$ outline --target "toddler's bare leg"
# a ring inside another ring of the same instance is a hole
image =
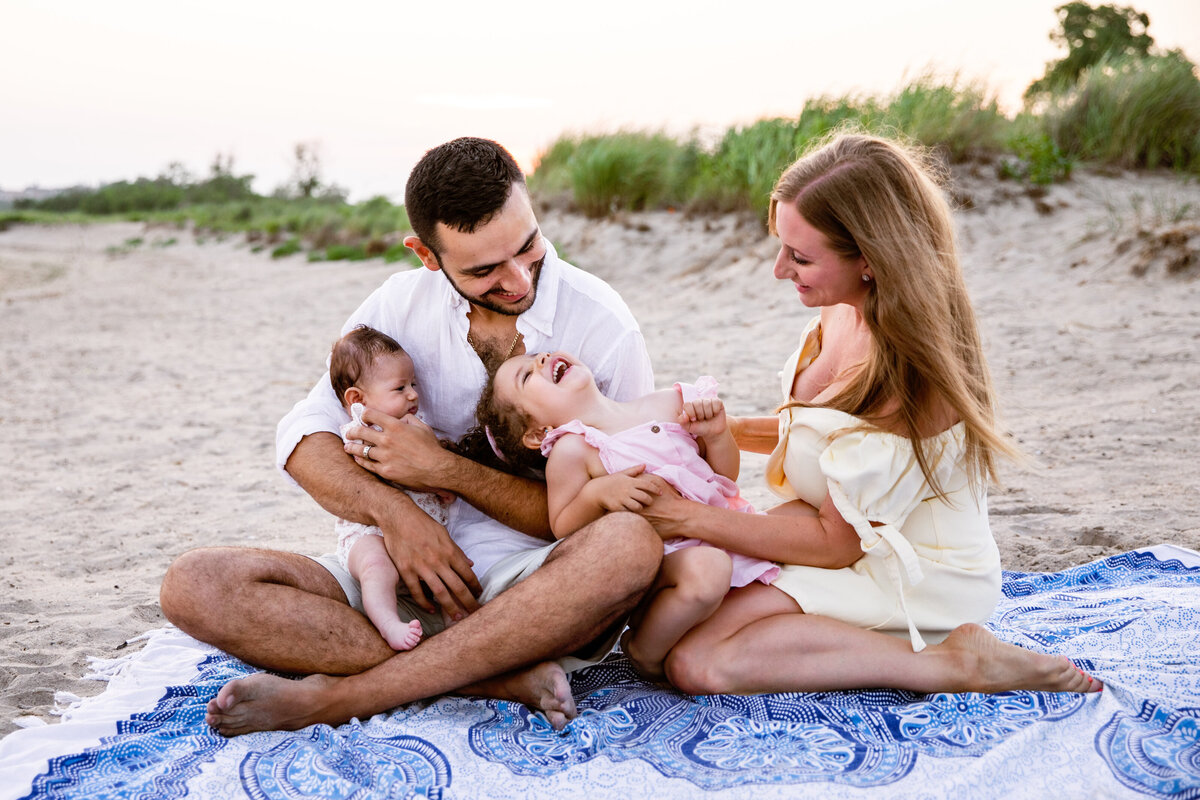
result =
[[[655,680],[664,680],[663,662],[671,648],[693,627],[712,615],[729,589],[733,563],[728,554],[719,549],[707,546],[693,546],[664,555],[661,569],[638,622],[622,641],[622,648],[643,676]]]
[[[399,581],[399,575],[387,553],[383,538],[379,536],[365,535],[352,545],[347,561],[348,570],[360,582],[365,613],[391,647],[398,651],[410,650],[418,644],[423,632],[419,620],[406,621],[401,619],[397,611],[396,594]]]

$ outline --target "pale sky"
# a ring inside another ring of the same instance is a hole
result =
[[[1009,110],[1017,108],[1021,92],[1059,53],[1048,39],[1060,0],[822,0],[752,0],[671,2],[620,0],[588,4],[546,0],[426,2],[351,0],[340,3],[160,0],[0,0],[0,189],[106,182],[158,174],[173,160],[202,175],[217,153],[233,154],[236,173],[254,173],[256,190],[269,192],[288,178],[295,142],[318,142],[326,178],[347,188],[355,201],[380,193],[400,201],[409,169],[426,149],[457,136],[476,135],[500,140],[526,166],[561,133],[617,130],[716,131],[769,116],[795,116],[808,98],[825,95],[889,93],[926,68],[985,82]],[[1143,0],[1132,5],[1151,16],[1150,33],[1161,48],[1181,47],[1193,61],[1200,60],[1200,1]]]

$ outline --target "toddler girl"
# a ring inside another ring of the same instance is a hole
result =
[[[512,357],[501,365],[485,388],[476,416],[500,457],[514,467],[545,470],[551,528],[557,538],[565,537],[609,511],[636,511],[649,503],[654,489],[650,474],[661,476],[685,497],[712,505],[754,513],[734,484],[741,461],[712,378],[701,378],[695,386],[676,384],[674,389],[658,391],[629,402],[616,402],[601,394],[589,369],[569,355],[542,353]],[[623,649],[644,675],[660,679],[665,655],[688,630],[711,615],[731,586],[742,586],[756,580],[769,584],[780,569],[775,564],[708,546],[695,539],[667,540],[661,571],[631,630],[623,639]]]

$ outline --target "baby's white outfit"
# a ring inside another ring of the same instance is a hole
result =
[[[348,569],[348,556],[351,549],[364,535],[383,536],[380,527],[368,525],[338,518],[335,523],[335,531],[338,535],[337,555],[342,567]],[[404,490],[420,509],[441,525],[446,526],[449,520],[448,505],[435,493]],[[351,421],[340,426],[340,434],[346,443],[361,443],[361,440],[346,438],[347,432],[356,425],[363,425],[362,418],[364,407],[362,403],[353,403],[350,409]],[[376,430],[382,430],[377,426],[370,426]]]

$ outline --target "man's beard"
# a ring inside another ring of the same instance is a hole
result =
[[[443,274],[457,293],[472,304],[489,311],[509,316],[517,316],[528,310],[536,300],[536,293],[542,267],[546,256],[544,256],[531,266],[530,290],[522,300],[516,305],[504,305],[490,299],[486,296],[473,296],[466,293],[455,283],[446,270],[442,270]]]

